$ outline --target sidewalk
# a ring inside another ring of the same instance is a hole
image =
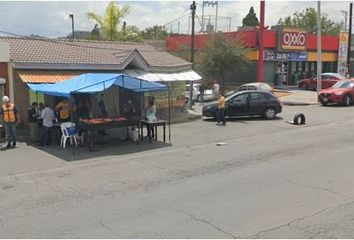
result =
[[[277,92],[275,93],[279,98],[282,104],[287,105],[293,106],[310,105],[318,105],[317,98],[317,93],[316,91],[298,90],[289,90],[285,92],[288,94],[281,95],[283,94]]]

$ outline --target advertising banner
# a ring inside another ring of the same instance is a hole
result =
[[[339,39],[338,58],[338,62],[337,71],[340,75],[344,76],[346,75],[346,71],[348,47],[348,37],[349,37],[348,33],[341,32],[340,35]]]
[[[290,50],[305,50],[306,48],[306,31],[298,29],[292,29],[284,28],[281,34],[280,35],[280,43],[281,49]]]
[[[287,61],[291,61],[298,62],[307,61],[308,57],[308,56],[307,52],[280,52],[268,51],[264,51],[263,59],[266,61],[280,61],[278,62]]]

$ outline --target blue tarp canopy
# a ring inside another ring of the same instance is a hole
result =
[[[147,81],[132,77],[128,75],[124,74],[115,74],[93,73],[87,73],[73,78],[65,81],[54,84],[28,84],[29,88],[33,91],[37,93],[41,93],[54,96],[63,97],[69,98],[71,94],[82,93],[92,93],[101,92],[108,89],[114,85],[131,90],[135,92],[145,92],[166,90],[169,88],[165,85],[161,84]]]

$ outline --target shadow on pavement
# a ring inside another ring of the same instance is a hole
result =
[[[330,104],[325,106],[321,105],[320,104],[321,107],[326,108],[350,108],[354,107],[354,105],[346,106],[339,104]]]
[[[119,156],[142,152],[157,149],[163,148],[171,146],[171,144],[153,140],[151,144],[149,143],[148,139],[138,144],[128,140],[121,140],[117,138],[112,138],[104,140],[103,142],[94,142],[93,149],[94,150],[90,151],[87,145],[75,147],[69,144],[67,146],[65,149],[61,148],[58,144],[53,144],[49,146],[39,146],[33,145],[33,147],[39,150],[47,153],[61,159],[65,161],[74,161],[85,160],[93,158],[108,156]]]
[[[108,156],[121,156],[136,153],[169,147],[172,145],[168,141],[168,132],[166,135],[166,144],[162,140],[162,135],[160,132],[158,135],[158,140],[152,140],[151,144],[149,143],[149,139],[145,138],[143,142],[135,143],[130,140],[122,140],[116,135],[112,132],[102,140],[101,138],[94,138],[93,145],[93,151],[90,151],[88,145],[78,146],[77,148],[71,145],[68,140],[65,150],[60,147],[60,138],[55,140],[53,138],[52,144],[48,146],[38,146],[30,141],[28,134],[28,130],[24,129],[19,129],[19,134],[17,138],[18,143],[24,143],[38,150],[49,154],[65,161],[76,161]],[[7,149],[5,148],[4,139],[1,139],[2,146],[0,147],[0,151],[10,151],[15,149],[13,148]]]
[[[270,120],[260,117],[242,117],[230,118],[226,118],[226,122],[235,122],[246,123],[246,124],[249,123],[245,121],[267,121],[265,122],[272,121],[276,121],[283,120],[283,118],[279,116],[278,116],[275,118]],[[203,118],[203,121],[209,122],[213,122],[217,123],[215,122],[217,121],[212,118]]]

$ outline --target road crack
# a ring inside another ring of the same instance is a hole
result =
[[[309,215],[294,219],[286,224],[285,224],[275,227],[269,229],[263,230],[255,234],[245,237],[243,238],[250,238],[254,239],[258,238],[262,235],[266,233],[267,233],[281,229],[285,227],[288,227],[294,223],[300,221],[304,220],[304,219],[312,217],[322,213],[323,212],[329,209],[334,208],[332,207],[326,207],[328,208],[321,209],[321,210],[310,215]]]
[[[322,213],[330,209],[334,209],[340,207],[344,205],[349,205],[354,203],[354,201],[350,201],[350,202],[341,203],[341,204],[331,207],[327,207],[320,210],[312,214],[308,215],[298,218],[292,220],[286,224],[264,230],[261,231],[255,234],[245,237],[239,237],[242,238],[251,238],[253,239],[260,238],[263,234],[278,230],[284,228],[284,227],[288,227],[294,223],[297,222],[313,217]]]
[[[110,227],[106,225],[101,222],[99,222],[99,225],[112,233],[116,236],[118,236],[118,233],[117,233],[110,228]]]
[[[322,191],[324,191],[337,195],[344,197],[348,199],[351,199],[352,197],[342,193],[334,191],[328,188],[316,186],[308,184],[299,183],[288,179],[280,179],[291,184],[293,184],[299,186],[305,187]]]
[[[223,233],[223,234],[227,235],[232,238],[235,239],[240,238],[232,234],[228,232],[227,232],[214,224],[207,220],[200,218],[196,216],[191,213],[178,209],[170,208],[175,211],[183,214],[188,216],[192,219],[196,221],[201,222],[210,226],[219,232]]]

